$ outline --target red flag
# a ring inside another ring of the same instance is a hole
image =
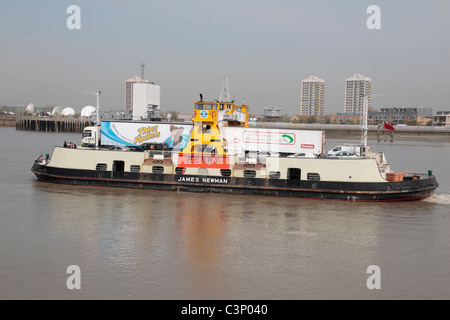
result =
[[[389,130],[393,132],[395,131],[394,127],[390,124],[388,122],[384,121],[383,124],[383,129],[385,129]]]

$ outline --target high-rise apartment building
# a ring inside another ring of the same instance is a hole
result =
[[[302,81],[301,87],[300,110],[300,115],[305,115],[320,116],[324,114],[324,107],[325,85],[325,81],[315,76],[311,76]]]
[[[355,75],[351,77],[346,79],[345,84],[345,92],[344,113],[360,114],[363,110],[364,102],[364,97],[369,97],[368,102],[368,107],[372,106],[370,97],[371,91],[371,78],[359,74],[355,74]]]

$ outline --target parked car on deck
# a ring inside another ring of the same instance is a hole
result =
[[[347,152],[352,154],[359,155],[360,153],[360,146],[358,145],[353,144],[348,144],[346,145],[340,145],[335,147],[331,150],[327,152],[328,157],[329,156],[333,156],[339,153],[340,152]]]
[[[297,153],[295,154],[293,154],[286,157],[290,158],[316,158],[316,156],[312,153]]]
[[[345,151],[341,151],[332,155],[328,155],[328,157],[356,157],[354,158],[358,157],[358,156],[352,153]]]
[[[262,163],[266,163],[267,156],[268,157],[278,157],[281,155],[275,152],[265,151],[250,151],[246,153],[245,157],[247,158],[256,159],[260,162]]]

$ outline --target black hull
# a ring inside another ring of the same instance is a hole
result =
[[[424,178],[417,180],[408,180],[397,182],[367,183],[331,182],[323,181],[291,181],[279,179],[268,179],[225,177],[213,177],[191,176],[185,179],[181,175],[122,172],[79,170],[47,167],[36,162],[32,169],[39,181],[75,185],[118,187],[179,191],[219,193],[268,196],[291,197],[311,199],[357,201],[399,201],[420,200],[431,196],[434,192],[438,185],[434,176]]]

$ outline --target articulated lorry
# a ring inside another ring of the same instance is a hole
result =
[[[113,121],[102,121],[101,126],[87,127],[83,130],[82,141],[82,146],[100,146],[137,147],[147,143],[153,143],[157,144],[166,143],[170,149],[184,149],[191,137],[192,123],[173,122]],[[324,152],[325,132],[318,130],[272,129],[259,128],[225,126],[220,129],[228,155],[241,155],[247,152],[272,152],[284,155],[294,154],[301,152],[319,154]]]
[[[154,121],[102,121],[100,126],[92,126],[84,128],[82,135],[82,145],[88,147],[97,145],[104,147],[108,146],[127,147],[137,147],[146,143],[156,143],[154,144],[166,143],[171,148],[176,148],[181,149],[185,147],[190,136],[193,124],[177,123],[173,122],[169,123]]]

